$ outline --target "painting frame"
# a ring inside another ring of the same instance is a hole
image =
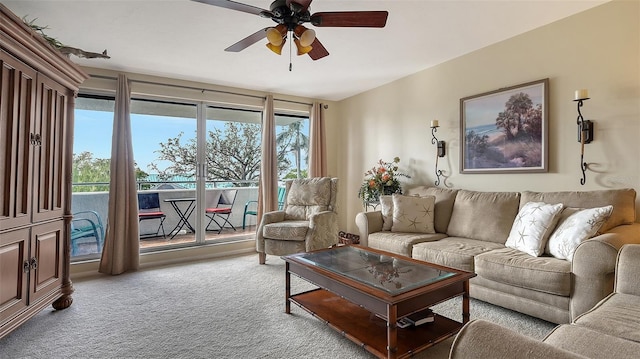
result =
[[[460,173],[466,174],[489,173],[548,173],[548,115],[549,79],[545,78],[467,97],[460,99]]]

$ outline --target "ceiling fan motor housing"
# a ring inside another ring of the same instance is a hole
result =
[[[274,22],[286,25],[289,31],[293,31],[296,26],[311,21],[311,16],[309,10],[304,8],[298,3],[291,1],[289,7],[286,0],[275,0],[270,7],[270,12],[274,15],[270,17]]]

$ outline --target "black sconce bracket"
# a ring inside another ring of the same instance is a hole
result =
[[[445,141],[439,140],[436,138],[435,133],[437,130],[438,126],[433,126],[435,127],[431,127],[432,131],[432,141],[431,139],[432,144],[436,145],[437,147],[437,152],[435,172],[437,178],[435,182],[436,187],[440,184],[440,177],[443,176],[443,171],[438,169],[438,158],[443,157],[444,157],[446,153],[445,146]]]
[[[592,142],[594,133],[593,122],[589,120],[583,120],[578,122],[578,142],[582,142],[582,137],[584,134],[584,143],[587,144]]]
[[[582,173],[582,177],[580,180],[581,185],[584,185],[586,182],[586,172],[588,165],[584,160],[584,145],[592,142],[594,135],[594,123],[589,120],[584,120],[580,110],[583,105],[583,101],[590,99],[588,97],[586,98],[573,100],[577,102],[577,109],[578,115],[577,119],[578,131],[578,140],[581,144],[581,151],[580,166]]]

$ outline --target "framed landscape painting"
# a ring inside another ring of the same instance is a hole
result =
[[[527,173],[548,171],[548,79],[544,79],[460,99],[461,132],[460,173]]]

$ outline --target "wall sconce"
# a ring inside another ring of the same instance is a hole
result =
[[[442,170],[438,170],[438,158],[444,157],[446,152],[445,149],[445,141],[440,141],[436,138],[435,134],[439,125],[439,120],[432,120],[431,122],[432,138],[431,143],[437,146],[437,155],[435,165],[435,173],[437,177],[435,184],[437,187],[440,183],[440,178],[443,174]]]
[[[575,97],[574,101],[577,102],[577,109],[578,115],[577,119],[578,131],[578,140],[581,144],[581,164],[582,178],[580,182],[583,186],[586,182],[586,176],[587,164],[584,160],[584,145],[592,142],[594,134],[594,125],[592,121],[588,120],[584,120],[580,110],[583,105],[583,101],[588,100],[588,90],[583,89],[575,91]]]

